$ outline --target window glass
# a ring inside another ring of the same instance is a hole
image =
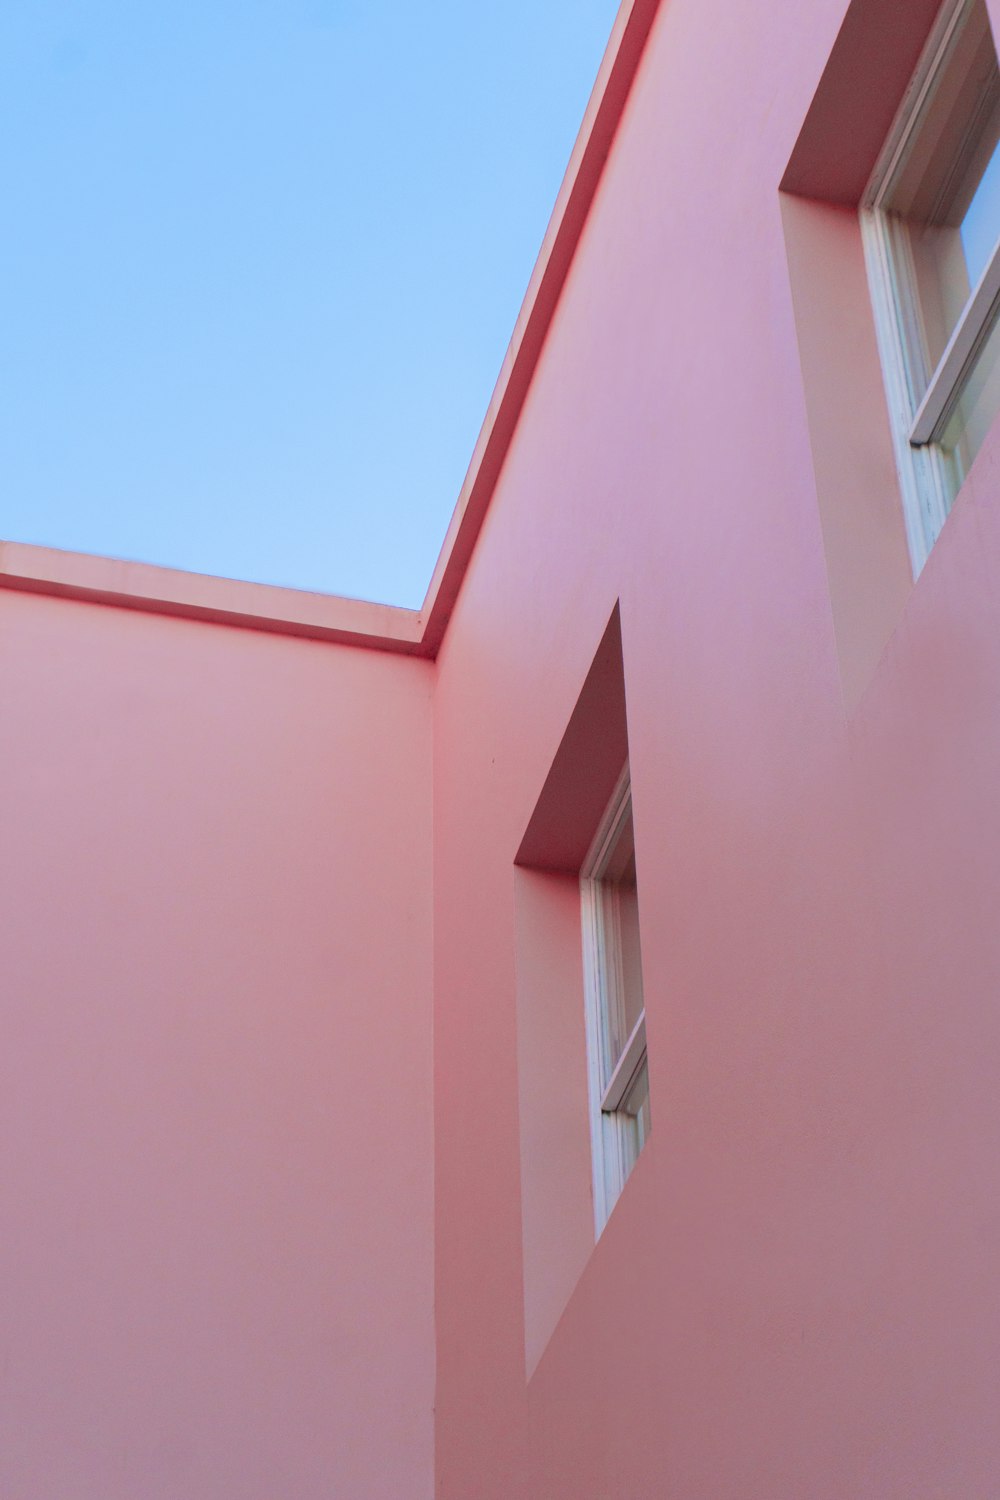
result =
[[[919,129],[883,206],[908,241],[921,317],[928,379],[935,369],[1000,236],[1000,70],[984,0],[975,0],[934,85]]]
[[[643,1012],[643,995],[639,931],[634,828],[630,804],[599,873],[607,953],[614,970],[609,976],[603,1083],[607,1085]]]
[[[995,323],[964,387],[941,439],[941,450],[954,467],[956,482],[960,484],[1000,408],[1000,323]]]
[[[969,278],[973,287],[977,284],[985,269],[1000,235],[1000,142],[995,147],[961,226],[962,245],[969,271]]]
[[[625,1175],[630,1172],[648,1136],[650,1127],[649,1082],[648,1064],[645,1059],[622,1103],[622,1113],[627,1123],[625,1143]]]

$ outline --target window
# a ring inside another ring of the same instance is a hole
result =
[[[635,847],[629,774],[626,763],[581,871],[582,919],[596,1231],[599,1236],[648,1135],[650,1127],[649,1084],[639,931]]]
[[[914,75],[862,201],[861,219],[914,573],[919,572],[980,445],[1000,407],[1000,148],[1000,68],[984,0],[946,0]]]
[[[593,617],[593,653],[575,697],[567,696],[568,719],[552,723],[551,758],[542,757],[544,777],[513,861],[514,964],[517,1030],[518,1115],[525,1371],[530,1380],[590,1259],[618,1191],[648,1129],[648,1111],[638,1097],[646,1084],[627,1063],[618,1077],[621,1098],[605,1097],[623,1048],[611,1033],[628,1041],[642,1010],[642,981],[638,950],[631,808],[623,767],[630,762],[620,608],[616,602],[607,619]],[[645,1057],[642,1029],[630,1055]]]

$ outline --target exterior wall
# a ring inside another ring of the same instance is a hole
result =
[[[524,1500],[976,1500],[997,1494],[1000,1064],[1000,796],[1000,428],[987,441],[919,583],[910,584],[852,204],[892,99],[934,0],[664,0],[436,663],[202,622],[234,618],[410,651],[431,650],[428,621],[300,600],[282,626],[281,602],[231,587],[71,563],[56,581],[75,601],[0,590],[0,909],[4,914],[0,1171],[4,1200],[0,1487],[4,1500],[176,1499]],[[618,626],[634,801],[653,1132],[596,1247],[589,1212],[582,978],[573,860],[587,829],[561,823],[616,772],[622,746]],[[86,592],[190,617],[168,618],[78,601]],[[9,586],[42,582],[16,555],[0,567]],[[612,633],[617,675],[593,670]],[[619,705],[609,734],[592,702]]]
[[[999,1156],[1000,764],[1000,433],[987,443],[921,579],[901,591],[897,535],[881,534],[892,617],[861,594],[879,578],[845,560],[852,539],[829,509],[839,476],[815,376],[815,327],[793,299],[791,264],[805,254],[778,190],[847,9],[846,0],[665,0],[440,654],[435,699],[435,1072],[438,1382],[437,1491],[442,1500],[661,1500],[985,1497],[997,1493]],[[545,940],[522,926],[524,880],[514,860],[616,600],[620,605],[636,830],[653,1133],[600,1241],[573,1275],[563,1311],[541,1354],[525,1340],[525,1257],[542,1238],[534,1195],[530,1234],[522,1234],[519,1084],[534,1037],[558,1035],[563,1016],[524,1019],[518,962]],[[859,445],[883,495],[889,439],[878,400]],[[847,320],[842,352],[871,393],[871,330]],[[852,475],[851,508],[866,490]]]
[[[7,1500],[245,1500],[428,1497],[432,1491],[433,1416],[430,791],[431,665],[399,657],[73,602],[0,591],[1,908],[4,922],[0,1168],[5,1224],[0,1240],[3,1370],[0,1380],[0,1491]]]

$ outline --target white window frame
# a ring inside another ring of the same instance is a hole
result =
[[[647,1058],[645,1008],[636,1022],[610,1078],[604,1078],[603,1058],[607,1055],[611,1013],[616,1009],[624,1014],[624,979],[616,912],[610,922],[604,882],[601,878],[632,808],[629,767],[626,762],[581,870],[581,905],[588,1075],[596,1239],[600,1236],[634,1163],[629,1139],[630,1119],[620,1107]]]
[[[949,60],[975,0],[945,0],[861,201],[860,222],[899,475],[907,536],[914,576],[919,575],[957,494],[962,477],[940,446],[940,440],[1000,310],[1000,244],[999,240],[936,368],[928,369],[915,276],[907,234],[884,209],[914,140],[923,125],[939,77]]]

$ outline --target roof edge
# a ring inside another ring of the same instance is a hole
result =
[[[511,441],[634,82],[661,0],[623,0],[621,4],[467,472],[421,611],[425,621],[424,645],[428,655],[437,655]]]
[[[423,654],[423,621],[417,611],[296,589],[249,582],[13,542],[0,542],[0,588],[45,594],[185,618],[411,654]]]
[[[622,0],[583,120],[423,604],[419,611],[303,590],[237,580],[10,541],[0,541],[0,587],[417,656],[437,656],[492,497],[650,34],[661,0]]]

